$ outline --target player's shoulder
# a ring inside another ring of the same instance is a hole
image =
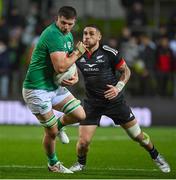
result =
[[[106,53],[109,55],[113,56],[117,56],[119,52],[117,52],[119,51],[107,45],[104,44],[99,47],[103,50],[101,51],[105,51],[103,52]]]
[[[55,34],[62,36],[61,32],[60,31],[56,26],[55,23],[50,24],[48,27],[46,27],[42,33],[43,36],[52,36],[50,37],[57,35]]]

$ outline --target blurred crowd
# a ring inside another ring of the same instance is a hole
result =
[[[176,97],[176,11],[172,12],[166,23],[160,25],[156,30],[152,31],[148,31],[149,24],[149,20],[145,11],[144,10],[144,4],[140,1],[127,1],[123,0],[123,4],[127,8],[126,25],[123,29],[120,37],[112,37],[106,42],[111,46],[119,50],[119,51],[126,61],[132,71],[131,79],[127,88],[127,92],[131,95],[136,96],[149,96]]]
[[[149,27],[147,14],[144,10],[144,4],[140,1],[128,1],[123,0],[122,2],[126,10],[126,25],[123,29],[120,36],[106,39],[106,43],[119,50],[119,51],[124,58],[131,69],[132,75],[127,87],[126,91],[129,95],[136,96],[157,96],[176,97],[176,11],[171,13],[170,17],[168,17],[168,22],[160,25],[155,31],[149,33],[145,30]],[[40,16],[40,8],[39,3],[31,2],[28,13],[24,16],[21,15],[16,7],[9,8],[9,12],[3,16],[0,17],[0,99],[15,98],[21,97],[21,88],[25,73],[29,63],[32,50],[33,49],[42,30],[55,19],[53,9],[48,6],[48,12],[44,18]]]

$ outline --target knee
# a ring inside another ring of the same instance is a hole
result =
[[[79,122],[80,122],[84,120],[85,120],[86,116],[86,114],[82,106],[80,106],[78,110],[77,108],[77,112],[76,110],[74,115],[73,115],[75,119]]]
[[[140,145],[145,146],[149,144],[150,142],[150,138],[148,134],[144,132],[142,132],[138,124],[135,124],[135,125],[127,129],[126,130],[128,134],[133,140],[138,142]]]
[[[53,129],[52,130],[50,129],[45,132],[45,136],[46,136],[51,139],[55,139],[57,137],[58,131]]]
[[[129,128],[125,129],[127,133],[134,141],[138,141],[141,133],[141,130],[138,124],[136,122],[136,124]]]
[[[85,120],[86,116],[86,114],[84,110],[82,110],[79,114],[78,121],[80,122],[84,120]]]
[[[90,142],[88,140],[84,139],[80,139],[78,143],[78,148],[83,150],[84,149],[88,149]]]

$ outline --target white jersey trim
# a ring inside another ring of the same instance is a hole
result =
[[[119,53],[118,52],[117,50],[112,48],[107,45],[103,45],[103,49],[107,51],[112,52],[115,56]]]

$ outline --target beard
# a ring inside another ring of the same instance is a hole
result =
[[[69,32],[67,30],[63,30],[62,32],[63,34],[67,34]]]
[[[96,43],[84,42],[84,45],[87,47],[85,48],[92,49],[96,44]]]

